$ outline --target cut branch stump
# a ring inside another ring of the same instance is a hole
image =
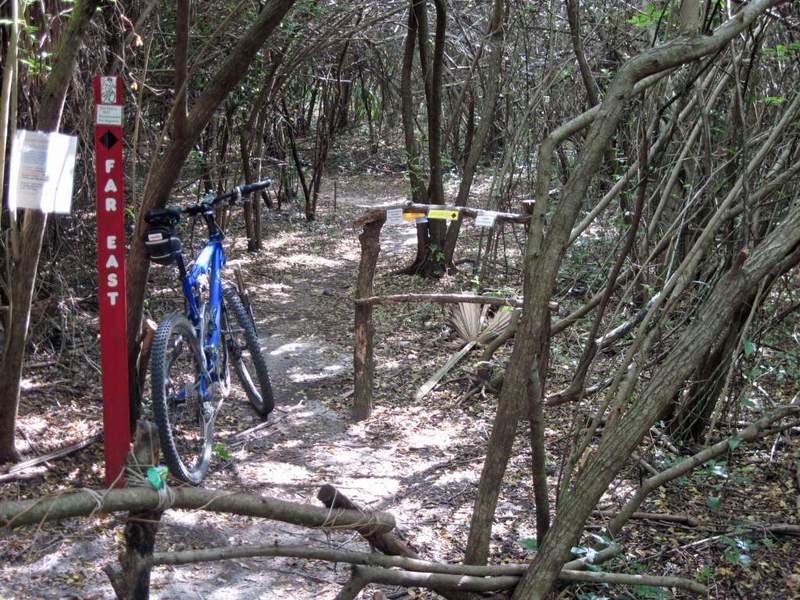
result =
[[[373,548],[385,554],[413,558],[418,558],[418,554],[396,535],[392,532],[376,532],[374,528],[369,525],[353,528],[366,539]],[[332,485],[324,484],[318,491],[317,497],[327,508],[350,510],[369,514],[350,500]]]

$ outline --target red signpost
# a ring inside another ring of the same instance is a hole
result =
[[[94,80],[95,112],[95,138],[97,234],[98,297],[100,312],[100,342],[103,396],[105,470],[106,482],[110,485],[122,471],[130,443],[128,387],[126,284],[125,275],[125,248],[123,174],[123,151],[122,132],[123,126],[122,83],[119,77],[96,76]]]

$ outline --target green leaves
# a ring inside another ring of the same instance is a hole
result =
[[[637,585],[632,587],[633,590],[637,597],[641,598],[664,599],[668,598],[668,592],[662,588],[644,585]]]
[[[648,3],[644,9],[627,20],[628,23],[638,28],[648,28],[654,25],[664,17],[667,13],[667,9],[658,9],[654,3]]]
[[[709,565],[705,565],[697,570],[697,579],[702,583],[708,583],[711,579],[713,572],[713,568]]]
[[[754,354],[756,348],[752,341],[748,340],[747,338],[743,338],[743,350],[746,357],[748,358]]]
[[[521,547],[527,550],[533,551],[537,550],[538,546],[538,541],[534,538],[524,538],[519,540],[519,543]]]
[[[716,511],[720,509],[721,505],[721,498],[717,496],[708,496],[706,500],[706,504],[711,510]]]
[[[231,459],[231,455],[224,443],[219,442],[215,442],[212,447],[212,451],[214,455],[217,459],[225,461]]]
[[[731,564],[748,567],[754,562],[748,553],[757,543],[745,538],[725,536],[721,536],[720,540],[726,547],[723,553],[723,558]]]
[[[739,436],[734,436],[729,438],[728,438],[727,442],[730,450],[732,451],[736,449],[741,443],[744,440]]]

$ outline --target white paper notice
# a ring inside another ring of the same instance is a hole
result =
[[[386,210],[386,225],[402,225],[405,223],[403,217],[403,208],[398,208],[396,209],[390,209]]]
[[[48,133],[18,130],[15,135],[11,149],[8,199],[9,209],[25,208],[65,214],[70,213],[77,142],[77,137],[56,133]]]
[[[479,211],[475,221],[476,225],[483,227],[492,227],[494,224],[496,219],[497,213],[490,211]]]
[[[96,124],[103,125],[122,126],[123,122],[123,107],[120,105],[110,105],[98,104],[96,112]]]

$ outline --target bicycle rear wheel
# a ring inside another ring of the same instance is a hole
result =
[[[161,447],[171,474],[177,478],[195,485],[200,484],[208,469],[211,454],[214,411],[208,388],[204,399],[201,389],[201,379],[203,356],[193,327],[189,320],[182,315],[175,313],[167,316],[160,323],[153,342],[151,360],[151,378],[153,410],[159,432]]]
[[[260,343],[252,317],[246,308],[235,286],[228,283],[223,283],[223,293],[226,310],[224,314],[225,321],[224,330],[229,358],[247,396],[251,403],[262,418],[266,418],[274,407],[274,398],[266,362],[263,356]]]

